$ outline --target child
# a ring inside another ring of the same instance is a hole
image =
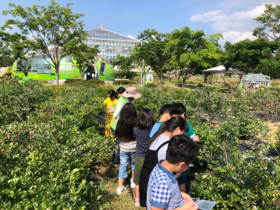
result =
[[[112,113],[111,109],[114,108],[117,101],[116,96],[116,94],[114,90],[109,90],[108,93],[108,99],[107,97],[105,101],[104,100],[104,104],[108,105],[107,106],[106,114],[107,112],[107,114],[105,126],[105,136],[108,137],[111,135],[110,125],[111,119],[112,121],[113,111]]]
[[[170,113],[171,117],[178,116],[180,116],[185,119],[186,109],[184,105],[180,103],[173,103],[172,105],[171,103],[170,109]],[[195,141],[199,142],[199,137],[195,135],[195,133],[192,127],[189,122],[187,122],[188,124],[189,129],[188,132],[185,132],[185,135],[189,137]]]
[[[180,103],[174,103],[170,105],[169,106],[169,113],[171,117],[178,116],[182,116],[180,117],[185,118],[186,109],[184,105]],[[199,137],[195,135],[195,133],[192,127],[188,121],[187,123],[189,128],[188,132],[185,132],[185,135],[189,137],[195,141],[199,141]],[[158,123],[158,124],[155,128],[155,130],[153,126],[153,134],[151,131],[150,135],[150,138],[154,137],[153,136],[161,126],[164,123]]]
[[[156,166],[153,170],[150,176],[149,181],[147,192],[147,209],[150,210],[178,209],[183,210],[196,210],[195,204],[190,197],[186,194],[180,192],[176,178],[176,173],[182,173],[188,169],[191,163],[198,154],[198,148],[197,144],[188,137],[184,135],[178,135],[171,138],[168,148],[166,152],[166,156],[165,160],[161,160]],[[185,206],[184,200],[188,202]]]
[[[117,102],[115,107],[113,117],[110,125],[112,133],[114,134],[115,132],[122,108],[124,107],[126,103],[131,103],[133,100],[138,98],[142,95],[138,93],[136,88],[134,87],[128,87],[126,91],[124,88],[120,87],[117,91],[120,96],[121,94],[121,96]],[[113,153],[114,159],[114,166],[118,168],[120,160],[119,159],[119,153],[118,153],[114,151],[114,155]],[[114,145],[118,145],[120,141],[116,140]]]
[[[155,123],[155,124],[152,129],[149,136],[151,139],[158,130],[163,123],[171,118],[170,115],[169,111],[170,107],[170,106],[168,103],[167,105],[163,105],[160,110],[160,114],[161,116],[159,122]]]
[[[150,174],[154,167],[158,164],[160,160],[164,160],[166,156],[166,152],[170,138],[176,135],[180,135],[187,131],[188,130],[188,126],[186,122],[182,117],[177,116],[172,118],[165,122],[154,136],[154,137],[150,139],[147,145],[148,150],[146,154],[143,166],[141,173],[139,182],[140,200],[140,204],[142,207],[146,207],[146,196],[148,183]],[[183,184],[180,182],[179,180],[179,184]]]
[[[135,189],[136,196],[135,202],[135,206],[139,206],[140,205],[139,200],[139,182],[140,176],[146,153],[146,150],[147,144],[150,139],[149,135],[153,124],[155,123],[154,117],[152,111],[149,109],[143,108],[138,117],[137,123],[136,125],[133,129],[134,134],[136,138],[137,145],[136,146],[136,152],[135,163],[134,178],[133,182],[136,184]]]
[[[136,140],[133,134],[133,129],[135,126],[137,122],[137,116],[135,108],[133,104],[132,103],[128,103],[126,104],[125,104],[120,114],[119,122],[118,123],[116,129],[115,136],[120,142],[119,147],[120,145],[120,162],[118,180],[119,178],[119,186],[117,189],[116,194],[119,195],[123,193],[126,189],[123,185],[123,181],[127,176],[127,167],[130,161],[131,165],[132,176],[131,183],[131,187],[135,187],[135,184],[133,183],[134,173],[134,162],[136,150]]]

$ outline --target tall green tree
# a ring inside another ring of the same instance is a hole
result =
[[[128,78],[130,70],[134,68],[136,66],[132,65],[133,61],[132,57],[130,56],[122,56],[118,54],[115,58],[111,60],[111,65],[112,63],[113,67],[118,66],[119,69],[125,73],[126,78]]]
[[[275,5],[275,7],[272,6],[274,5],[268,4],[265,5],[266,9],[262,15],[254,19],[257,21],[261,23],[263,25],[254,29],[253,34],[254,35],[258,37],[269,37],[273,39],[277,39],[279,35],[278,35],[280,32],[280,26],[279,22],[280,18],[280,5]],[[272,32],[272,34],[270,33],[268,32]]]
[[[276,41],[269,41],[268,38],[259,38],[254,41],[247,39],[234,44],[230,43],[231,42],[226,42],[225,46],[225,55],[223,58],[223,65],[227,68],[235,68],[242,71],[247,74],[248,73],[257,73],[262,71],[267,68],[280,69],[280,63],[275,59],[274,55],[277,51],[280,46],[280,43]]]
[[[167,43],[165,51],[169,51],[172,55],[172,61],[171,59],[172,65],[177,70],[181,69],[181,71],[184,69],[185,63],[181,61],[180,56],[188,51],[187,46],[191,46],[190,45],[192,41],[193,32],[189,27],[185,26],[180,29],[176,29],[171,32],[172,33],[167,34]],[[181,74],[179,72],[178,75],[178,79],[179,79]]]
[[[174,64],[177,64],[180,69],[180,73],[182,76],[182,82],[185,86],[185,82],[189,77],[190,73],[200,73],[199,71],[204,69],[218,65],[223,53],[218,42],[223,36],[220,34],[215,34],[208,36],[201,30],[196,31],[192,31],[188,26],[175,30],[170,33],[167,37],[168,43],[165,51],[169,51],[172,55]]]
[[[146,30],[145,30],[139,34],[138,39],[141,40],[141,44],[137,45],[138,50],[139,54],[145,58],[145,60],[150,67],[156,72],[159,77],[159,81],[162,82],[163,80],[163,68],[165,64],[169,61],[171,57],[170,53],[165,51],[166,45],[167,45],[166,34],[162,33],[159,32],[154,29],[148,29]]]
[[[31,68],[32,57],[33,58],[34,57],[34,53],[30,56],[27,57],[26,54],[30,51],[31,47],[30,42],[26,37],[22,35],[17,33],[11,34],[1,31],[0,32],[0,38],[3,44],[4,43],[5,43],[3,51],[3,58],[8,60],[11,56],[15,60],[17,60],[17,69],[22,72],[23,72],[26,77],[28,76],[28,73]]]
[[[9,61],[11,60],[12,56],[12,52],[10,48],[10,44],[9,40],[6,39],[7,35],[10,35],[2,30],[0,32],[0,65],[1,67],[5,67],[9,65]]]
[[[83,29],[84,25],[82,21],[77,20],[84,15],[80,13],[74,13],[70,7],[74,4],[69,3],[64,7],[59,5],[53,0],[52,0],[48,7],[36,5],[23,8],[22,6],[11,3],[8,5],[13,9],[9,10],[3,11],[3,15],[12,15],[14,18],[7,20],[4,26],[16,26],[22,32],[20,33],[26,36],[32,36],[30,41],[31,51],[39,52],[43,55],[45,60],[55,68],[57,86],[59,83],[59,73],[60,61],[67,55],[68,49],[74,45],[78,45],[84,42],[86,39],[87,34]],[[19,17],[19,19],[15,18]]]

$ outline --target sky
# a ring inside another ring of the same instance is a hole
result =
[[[187,26],[194,30],[204,30],[205,34],[222,33],[224,38],[220,43],[224,44],[226,40],[235,43],[246,38],[255,39],[252,33],[253,29],[260,24],[253,19],[261,15],[265,8],[265,3],[274,4],[280,4],[280,0],[236,0],[232,1],[218,0],[128,0],[56,0],[56,2],[63,6],[70,2],[73,3],[72,10],[78,13],[82,13],[86,16],[80,19],[84,21],[85,30],[95,29],[100,27],[101,22],[104,28],[129,36],[136,38],[143,30],[150,28],[164,33]],[[2,11],[9,9],[8,3],[12,3],[23,6],[31,6],[35,4],[40,5],[48,6],[50,0],[0,0],[0,7]],[[7,19],[14,17],[1,15],[0,18],[0,25],[3,25]]]

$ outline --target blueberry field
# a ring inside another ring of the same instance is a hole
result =
[[[114,145],[113,138],[105,138],[103,134],[104,126],[100,120],[100,116],[106,111],[103,102],[107,96],[107,92],[114,87],[97,84],[67,84],[57,87],[49,86],[33,81],[21,83],[13,79],[9,79],[0,84],[0,209],[118,209],[104,206],[107,191],[104,186],[108,179],[95,179],[96,165],[109,164]],[[228,93],[214,92],[209,89],[201,88],[194,89],[152,88],[139,88],[142,97],[133,102],[138,112],[144,107],[152,109],[157,121],[159,117],[159,110],[162,105],[177,102],[183,103],[187,109],[187,119],[192,125],[196,133],[200,138],[199,146],[200,151],[192,169],[194,179],[190,181],[189,194],[193,197],[216,201],[215,209],[279,209],[280,204],[280,163],[279,156],[280,150],[278,125],[280,125],[280,96],[276,89],[271,88],[245,93],[234,89]]]

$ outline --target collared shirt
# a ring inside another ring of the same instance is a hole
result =
[[[184,204],[183,200],[178,183],[176,179],[176,174],[173,174],[166,169],[160,164],[164,161],[160,161],[155,167],[152,172],[149,179],[149,182],[147,190],[147,209],[150,210],[152,205],[153,206],[158,208],[167,209],[174,209],[182,207]]]

